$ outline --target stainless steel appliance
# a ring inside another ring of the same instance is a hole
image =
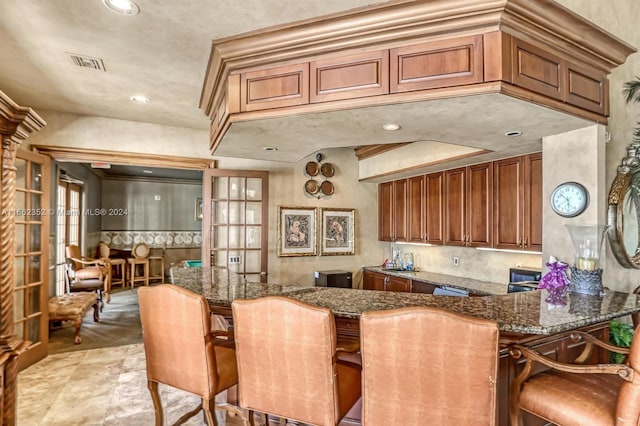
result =
[[[508,293],[536,290],[541,277],[541,270],[536,268],[510,268],[510,272],[508,288]]]

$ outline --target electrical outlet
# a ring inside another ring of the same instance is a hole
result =
[[[232,264],[240,264],[240,256],[230,256],[229,259],[229,263]]]
[[[453,257],[453,265],[457,267],[458,265],[459,267],[459,258],[457,257]]]

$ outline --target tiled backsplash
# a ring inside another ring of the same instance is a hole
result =
[[[152,248],[160,248],[164,246],[168,248],[200,247],[202,243],[202,232],[198,231],[109,231],[100,233],[100,240],[110,245],[111,248],[124,250],[131,249],[136,243],[145,243]]]

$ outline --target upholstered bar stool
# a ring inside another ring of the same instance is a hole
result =
[[[232,303],[239,382],[239,401],[242,408],[256,411],[313,425],[336,426],[359,398],[361,386],[360,366],[338,360],[336,354],[336,332],[333,314],[330,309],[310,305],[284,297],[265,297],[251,300],[236,300]]]
[[[362,399],[363,403],[362,424],[368,426],[387,426],[391,425],[418,426],[428,425],[433,426],[472,426],[496,424],[498,354],[499,348],[499,332],[496,322],[466,316],[435,308],[413,307],[392,310],[362,313],[360,320],[360,346],[362,361]]]
[[[633,338],[631,348],[621,348],[599,340],[586,333],[574,331],[568,334],[581,337],[586,343],[583,354],[579,355],[577,360],[584,359],[594,346],[611,351],[628,355],[627,364],[603,364],[593,365],[560,363],[524,346],[513,346],[510,351],[515,357],[524,356],[526,360],[523,371],[513,380],[510,391],[510,421],[512,426],[522,425],[521,411],[525,411],[554,424],[569,426],[595,425],[600,426],[635,426],[640,424],[640,338]],[[551,369],[534,374],[534,366],[538,363]]]
[[[136,282],[143,282],[145,286],[149,286],[149,261],[148,257],[150,251],[148,246],[144,243],[139,243],[133,246],[132,252],[133,258],[129,258],[128,261],[130,276],[129,280],[132,291],[133,290]],[[137,275],[137,266],[142,266],[142,275]]]
[[[126,263],[125,259],[117,258],[110,258],[110,248],[105,242],[100,242],[98,247],[100,260],[101,258],[109,268],[110,280],[110,286],[119,285],[123,288],[125,287],[126,275]]]
[[[217,404],[214,399],[216,395],[236,385],[238,381],[235,352],[225,339],[219,345],[212,330],[209,307],[206,300],[203,296],[174,285],[163,284],[152,287],[144,287],[139,289],[140,314],[146,363],[148,386],[154,406],[156,426],[162,426],[164,422],[163,405],[158,387],[159,383],[180,389],[198,395],[202,401],[200,405],[182,416],[175,424],[181,424],[202,410],[207,424],[211,426],[217,425],[214,409],[224,410],[230,414],[240,416],[245,426],[250,425],[249,414],[230,404]]]

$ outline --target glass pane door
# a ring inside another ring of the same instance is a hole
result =
[[[48,280],[49,225],[51,212],[49,208],[49,166],[50,162],[49,158],[29,151],[18,150],[16,160],[16,212],[15,278],[14,301],[14,328],[16,336],[30,343],[27,349],[19,358],[19,368],[22,369],[47,356],[48,334],[48,318],[47,305],[49,285]]]
[[[242,274],[252,281],[266,282],[268,270],[267,254],[268,204],[268,173],[264,172],[209,169],[205,171],[204,194],[203,257],[210,265],[227,268],[231,271]]]

